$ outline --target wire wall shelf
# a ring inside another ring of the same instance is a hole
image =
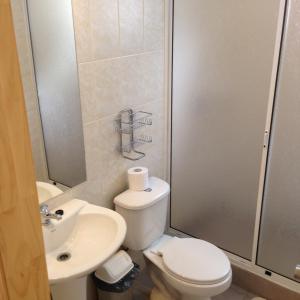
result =
[[[145,144],[148,144],[152,142],[152,137],[147,135],[142,134],[138,135],[136,130],[143,127],[152,125],[152,113],[141,111],[137,111],[135,112],[131,109],[126,109],[121,111],[115,121],[116,125],[116,129],[120,135],[120,145],[119,150],[122,156],[127,159],[134,161],[138,160],[145,157],[145,153],[137,150],[137,148]]]

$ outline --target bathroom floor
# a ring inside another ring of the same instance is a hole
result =
[[[213,300],[252,300],[255,296],[252,294],[238,287],[239,286],[232,285],[230,289],[221,295],[218,296],[213,298]],[[146,291],[145,289],[143,290],[135,290],[133,299],[136,300],[149,300],[150,290]]]
[[[250,300],[256,297],[252,294],[235,285],[232,285],[229,290],[228,290],[224,293],[223,294],[213,298],[215,300]]]
[[[218,296],[213,298],[213,300],[252,300],[255,296],[252,294],[238,287],[239,286],[232,285],[230,289],[221,295]],[[135,289],[133,299],[136,300],[147,300],[149,299],[150,291],[152,290],[141,289],[143,290],[137,289]]]
[[[137,280],[133,289],[133,294],[134,292],[133,299],[136,300],[149,300],[150,293],[153,286],[150,279],[146,273],[142,272],[142,275],[141,273],[138,280]],[[232,285],[229,290],[228,290],[224,293],[221,295],[214,297],[213,300],[252,300],[256,296],[246,291],[235,285]]]

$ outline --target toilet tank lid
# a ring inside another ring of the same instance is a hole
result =
[[[162,199],[169,194],[170,188],[168,183],[163,180],[156,177],[149,177],[149,189],[143,191],[139,191],[127,190],[115,197],[114,200],[115,205],[124,208],[134,210],[138,210],[146,208],[151,206]]]

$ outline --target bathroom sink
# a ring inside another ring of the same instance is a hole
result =
[[[38,195],[38,199],[40,204],[51,198],[63,193],[63,191],[57,187],[51,184],[44,182],[37,181],[36,183]]]
[[[64,211],[64,213],[61,220],[51,220],[51,224],[43,227],[43,232],[46,254],[46,258],[48,273],[50,284],[59,283],[63,281],[84,276],[92,272],[107,259],[117,251],[123,242],[126,234],[126,224],[122,216],[112,210],[105,208],[89,204],[88,202],[77,199],[74,199],[56,208]]]

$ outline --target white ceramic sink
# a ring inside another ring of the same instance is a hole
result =
[[[56,186],[53,185],[48,183],[44,182],[37,181],[36,184],[37,185],[38,199],[40,204],[51,198],[52,198],[64,192]]]
[[[122,216],[112,210],[98,206],[92,205],[85,201],[74,199],[55,209],[64,209],[64,214],[61,220],[51,220],[52,225],[43,226],[43,232],[46,251],[46,257],[48,273],[50,284],[58,283],[67,280],[84,276],[92,272],[107,259],[117,251],[123,242],[126,234],[126,224]],[[65,254],[62,258],[67,258],[68,253],[71,257],[62,261],[58,261],[58,257]]]

